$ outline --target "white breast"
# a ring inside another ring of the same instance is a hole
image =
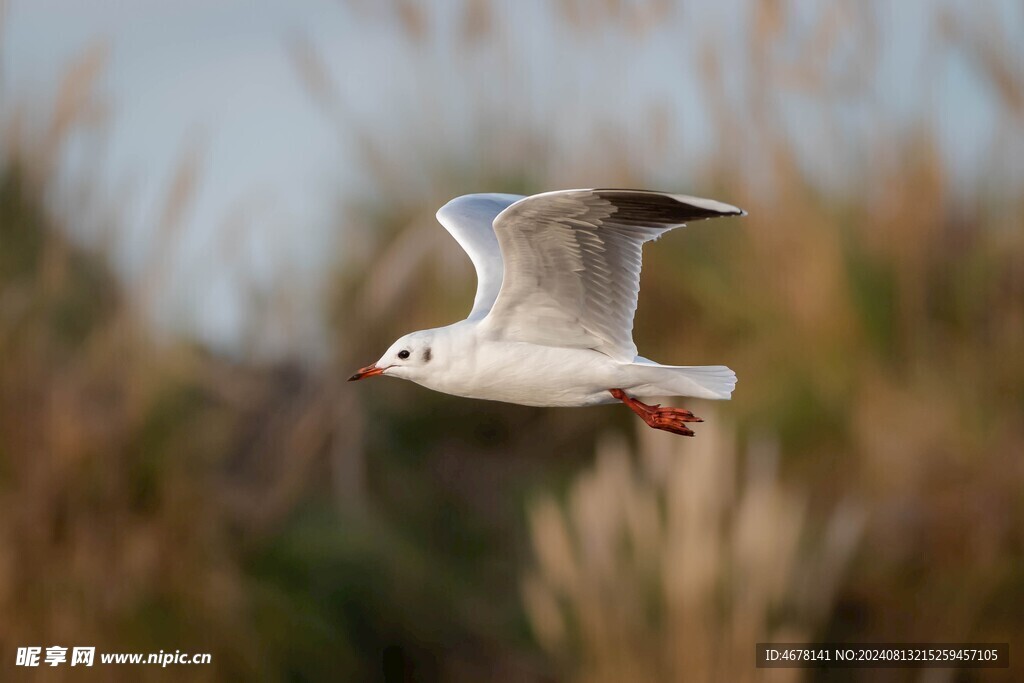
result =
[[[598,351],[542,346],[521,342],[481,340],[463,354],[442,373],[437,373],[418,382],[431,389],[469,398],[501,401],[534,406],[582,406],[614,402],[607,390],[622,381],[620,364]]]

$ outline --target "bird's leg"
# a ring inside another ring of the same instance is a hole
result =
[[[625,404],[651,427],[686,436],[694,436],[694,432],[684,424],[688,422],[704,422],[701,418],[694,416],[692,412],[684,409],[645,404],[635,398],[628,396],[624,390],[614,388],[609,390],[612,396]]]

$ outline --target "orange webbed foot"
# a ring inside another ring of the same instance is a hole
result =
[[[626,394],[624,390],[612,388],[608,390],[614,398],[623,402],[651,427],[685,436],[695,436],[694,432],[685,425],[689,422],[704,422],[701,418],[694,416],[692,412],[681,408],[663,407],[659,404],[653,405],[646,404]]]

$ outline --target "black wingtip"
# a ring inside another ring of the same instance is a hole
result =
[[[641,222],[651,222],[663,224],[683,224],[691,221],[721,217],[748,215],[745,211],[737,207],[719,201],[686,195],[644,190],[612,189],[595,189],[594,193],[617,207],[622,211],[629,214],[631,220]]]

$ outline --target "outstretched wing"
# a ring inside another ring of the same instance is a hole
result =
[[[472,310],[468,318],[474,321],[487,315],[499,292],[503,277],[503,264],[501,251],[492,225],[496,216],[512,204],[525,197],[519,195],[490,193],[465,195],[453,199],[439,209],[436,215],[438,220],[452,235],[470,258],[476,270],[478,283]]]
[[[637,353],[631,334],[639,289],[642,244],[688,221],[745,213],[738,208],[712,200],[647,191],[598,189],[557,191],[527,197],[508,206],[494,219],[494,231],[504,262],[504,278],[497,298],[482,325],[497,338],[552,346],[596,349],[620,361],[632,361]]]

